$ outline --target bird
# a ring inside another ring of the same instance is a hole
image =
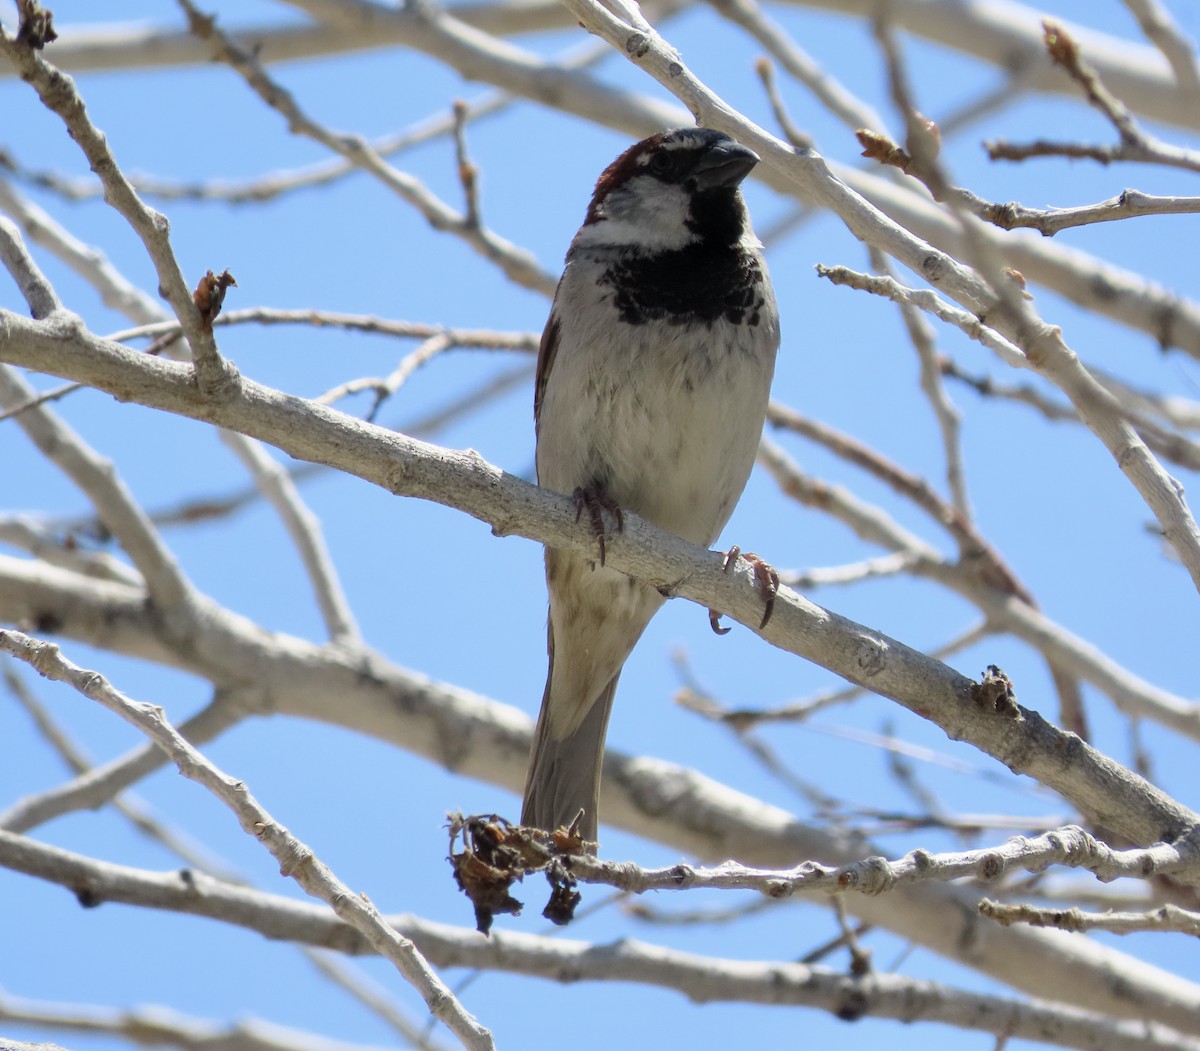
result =
[[[605,566],[606,515],[619,532],[629,511],[693,543],[711,546],[727,523],[750,475],[763,427],[780,339],[778,311],[761,244],[753,233],[740,185],[761,158],[722,132],[698,126],[661,131],[627,148],[599,175],[582,225],[569,247],[540,345],[534,395],[537,484],[575,499],[577,517],[586,511],[598,540],[598,557],[546,547],[545,574],[549,597],[547,678],[530,755],[520,823],[548,831],[568,827],[596,852],[600,776],[609,716],[622,666],[665,597],[655,587]]]

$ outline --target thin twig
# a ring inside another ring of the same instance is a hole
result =
[[[527,332],[448,327],[444,325],[388,319],[373,315],[314,309],[285,309],[262,306],[222,312],[214,322],[214,327],[253,324],[272,325],[295,325],[351,331],[398,338],[425,340],[437,336],[445,336],[453,345],[467,348],[508,350],[537,353],[539,334]],[[160,337],[179,331],[177,323],[167,320],[159,320],[111,334],[108,338],[122,342],[141,338]]]
[[[806,592],[829,586],[841,586],[907,572],[912,567],[913,557],[906,552],[897,552],[840,565],[815,567],[803,570],[779,570],[781,583],[796,590]]]
[[[154,175],[140,174],[129,177],[132,184],[142,196],[168,200],[211,201],[237,205],[268,202],[291,193],[330,185],[359,170],[356,164],[343,158],[337,157],[292,169],[275,171],[246,180],[218,179],[199,181],[180,181]],[[90,200],[102,195],[103,187],[92,177],[73,177],[52,171],[34,169],[22,163],[7,150],[0,150],[0,168],[23,183],[53,192],[70,201]],[[371,147],[382,157],[390,157],[451,133],[455,123],[454,115],[442,113],[426,119],[408,129],[372,140]],[[466,119],[473,121],[499,112],[514,103],[514,96],[504,91],[489,91],[482,98],[466,104]],[[606,51],[590,46],[591,58]]]
[[[212,394],[220,394],[238,381],[237,371],[221,357],[209,327],[204,325],[170,243],[169,225],[164,216],[144,205],[118,165],[105,136],[89,119],[88,112],[71,79],[46,61],[38,51],[14,39],[0,25],[0,51],[20,72],[23,79],[33,86],[45,106],[58,115],[105,186],[105,200],[120,214],[139,237],[155,268],[161,293],[168,301],[190,345],[198,381],[203,389]]]
[[[171,828],[155,816],[150,806],[129,791],[114,797],[110,802],[137,830],[172,853],[190,867],[227,883],[249,886],[249,882],[205,848],[178,830]],[[403,1037],[418,1048],[434,1051],[416,1027],[396,1008],[382,991],[372,986],[349,966],[312,947],[299,945],[299,951],[322,973],[384,1019]],[[14,698],[27,712],[40,732],[72,772],[80,777],[93,769],[91,762],[58,722],[52,719],[39,699],[29,690],[13,668],[4,667],[3,678]],[[0,1018],[6,1017],[2,994],[0,994]]]
[[[685,710],[710,720],[722,721],[737,734],[738,743],[753,755],[765,770],[819,813],[829,815],[845,810],[844,804],[830,795],[815,782],[799,776],[772,745],[753,732],[753,726],[736,724],[732,719],[721,719],[722,707],[699,681],[683,650],[677,650],[672,661],[684,685],[674,695],[674,702]]]
[[[0,423],[7,421],[33,409],[50,404],[84,388],[82,384],[76,383],[67,383],[38,394],[21,403],[0,411]]]
[[[95,1041],[97,1037],[116,1047],[169,1047],[184,1051],[200,1051],[204,1048],[243,1051],[298,1051],[304,1049],[327,1051],[380,1051],[376,1046],[329,1040],[312,1032],[271,1023],[252,1016],[243,1015],[233,1022],[220,1022],[185,1014],[173,1008],[138,1003],[129,1007],[94,1006],[14,997],[0,990],[0,1022],[27,1025],[77,1034]],[[15,1042],[4,1036],[0,1041],[0,1051],[67,1051],[56,1044]]]
[[[21,798],[0,814],[0,830],[22,834],[65,814],[96,808],[108,803],[134,784],[162,768],[168,760],[158,748],[148,742],[111,761],[84,771],[62,785]],[[252,713],[252,706],[243,695],[219,689],[211,702],[183,724],[182,731],[190,741],[198,745],[217,738]]]
[[[1045,1001],[989,996],[882,971],[855,978],[838,969],[774,960],[752,960],[702,956],[626,938],[600,947],[583,940],[541,937],[507,931],[487,940],[474,931],[403,914],[391,918],[393,925],[443,967],[476,967],[559,980],[567,974],[575,981],[634,981],[682,993],[695,1002],[736,1002],[804,1006],[836,1013],[852,1007],[854,1015],[941,1023],[967,1030],[993,1032],[1001,1028],[1019,1038],[1044,1039],[1048,1033],[1058,1046],[1101,1051],[1197,1051],[1200,1043],[1168,1027],[1195,1031],[1193,986],[1179,980],[1169,990],[1151,983],[1160,972],[1114,974],[1112,955],[1090,957],[1090,1011]],[[0,833],[0,862],[71,888],[85,887],[92,901],[114,900],[213,917],[278,938],[282,936],[359,953],[373,951],[363,937],[324,908],[289,898],[227,887],[198,874],[189,884],[173,875],[105,863],[21,837]],[[1061,954],[1058,942],[1040,942]]]
[[[64,420],[43,404],[29,409],[17,417],[17,422],[45,458],[65,474],[86,496],[107,528],[116,538],[144,579],[148,594],[159,608],[165,611],[191,610],[197,597],[194,588],[172,553],[111,463],[103,458]],[[34,391],[16,369],[0,365],[0,405],[8,407],[27,407],[34,397]]]
[[[1136,388],[1111,373],[1094,370],[1096,378],[1121,406],[1121,410],[1147,445],[1163,458],[1191,470],[1200,470],[1200,444],[1173,429],[1177,427],[1200,427],[1200,406],[1189,399],[1166,397]],[[1027,405],[1048,420],[1082,425],[1078,413],[1070,406],[1052,398],[1035,385],[1026,383],[1006,383],[985,375],[971,373],[953,361],[943,358],[938,364],[944,376],[970,386],[983,398],[995,397]],[[1149,417],[1151,413],[1159,414],[1167,421],[1161,424]]]
[[[374,402],[363,418],[373,423],[386,400],[393,396],[414,372],[455,345],[451,337],[442,331],[426,339],[414,350],[403,358],[394,370],[386,377],[365,377],[342,383],[315,399],[319,404],[333,404],[344,397],[370,390],[375,394]]]
[[[1036,605],[1031,595],[992,545],[980,535],[971,521],[957,508],[948,503],[936,493],[926,480],[911,473],[851,436],[774,402],[769,407],[767,419],[772,426],[805,436],[884,482],[927,514],[953,537],[958,545],[962,559],[974,566],[993,588],[1016,595],[1029,605]]]
[[[570,871],[580,882],[602,884],[637,894],[653,891],[704,889],[721,890],[753,890],[778,901],[800,894],[885,893],[905,884],[968,878],[995,883],[1011,870],[1038,871],[1050,865],[1087,869],[1103,881],[1120,878],[1146,880],[1160,874],[1190,873],[1193,879],[1200,878],[1196,844],[1164,844],[1124,851],[1115,850],[1074,824],[1032,838],[1014,837],[1003,844],[970,851],[938,853],[917,849],[894,861],[875,856],[836,867],[808,861],[786,870],[754,869],[731,861],[715,867],[700,867],[682,863],[650,870],[629,862],[602,861],[592,856],[571,855]]]
[[[989,156],[992,160],[1022,160],[1038,156],[1058,156],[1093,159],[1105,164],[1120,161],[1150,163],[1200,172],[1200,152],[1179,147],[1151,135],[1144,130],[1126,105],[1108,89],[1097,71],[1083,56],[1080,46],[1060,23],[1047,19],[1043,23],[1045,45],[1050,56],[1081,88],[1089,104],[1105,116],[1118,133],[1118,143],[1107,147],[1042,140],[1022,145],[998,141],[984,143]]]
[[[1156,46],[1169,63],[1180,91],[1192,97],[1193,106],[1200,98],[1200,70],[1195,43],[1189,39],[1160,0],[1124,0],[1125,5],[1137,20],[1146,38]]]
[[[479,197],[479,169],[470,158],[466,134],[466,127],[469,111],[467,103],[457,98],[453,104],[454,128],[453,127],[458,176],[463,189],[465,202],[465,222],[468,227],[478,230],[482,226]]]
[[[304,502],[288,470],[260,443],[233,436],[225,443],[255,480],[255,485],[279,517],[303,564],[329,637],[335,643],[351,646],[361,645],[362,638],[357,622],[334,565],[319,518]]]
[[[551,295],[557,283],[555,277],[545,272],[530,254],[485,228],[473,226],[466,216],[455,212],[433,194],[415,177],[392,167],[360,136],[332,131],[307,115],[292,94],[271,78],[257,57],[216,27],[215,17],[203,15],[190,0],[177,0],[187,15],[192,32],[213,45],[216,57],[239,73],[262,101],[285,118],[291,131],[311,138],[374,176],[399,196],[420,211],[435,229],[451,233],[497,265],[508,278],[521,285]]]
[[[241,882],[241,878],[203,846],[181,831],[170,828],[157,818],[148,804],[133,792],[122,792],[108,802],[145,837],[162,846],[188,865],[225,881]],[[5,666],[1,674],[11,695],[30,717],[38,731],[74,776],[80,777],[94,770],[94,765],[81,746],[71,738],[62,725],[51,717],[42,703],[28,688],[13,667]]]
[[[130,587],[140,588],[143,584],[143,577],[126,563],[106,551],[91,551],[76,530],[58,528],[46,520],[19,513],[0,513],[0,543],[8,544],[27,552],[40,562],[50,566],[59,566],[95,579],[111,581]],[[96,529],[103,530],[103,524],[93,517],[89,524]]]
[[[1200,196],[1155,196],[1128,187],[1112,198],[1093,204],[1070,207],[1040,209],[1030,208],[1016,202],[1000,204],[985,204],[977,213],[983,218],[1004,229],[1032,228],[1049,237],[1065,229],[1137,217],[1200,213]]]
[[[1200,531],[1179,485],[1164,469],[1127,419],[1114,398],[1088,371],[1064,341],[1061,330],[1029,315],[1021,325],[1030,338],[1022,340],[1029,353],[973,314],[945,302],[932,290],[911,291],[888,278],[868,278],[843,268],[818,267],[818,273],[838,284],[848,284],[897,301],[908,301],[955,326],[996,353],[1007,365],[1035,371],[1047,377],[1070,398],[1083,422],[1101,440],[1154,515],[1196,585],[1200,589]],[[1010,301],[1009,309],[1021,309]]]
[[[941,434],[947,486],[953,507],[962,521],[972,523],[973,519],[966,483],[966,475],[962,452],[961,431],[962,414],[951,400],[945,389],[938,366],[939,358],[933,330],[920,311],[908,305],[901,306],[901,315],[920,364],[920,387],[933,412]],[[873,268],[878,272],[891,275],[891,268],[886,256],[873,247],[869,250]]]
[[[755,63],[755,69],[765,90],[777,123],[782,133],[793,146],[799,149],[805,149],[813,147],[813,140],[794,123],[778,89],[772,62],[767,57],[760,57]]]
[[[1027,904],[1008,904],[982,899],[979,906],[980,913],[1006,926],[1018,923],[1077,932],[1096,930],[1121,935],[1151,931],[1158,932],[1178,932],[1200,937],[1200,912],[1187,910],[1168,904],[1156,909],[1142,912],[1118,912],[1090,913],[1075,907],[1067,909],[1038,908]]]
[[[25,247],[16,225],[5,216],[0,215],[0,262],[15,280],[30,309],[31,317],[41,320],[62,309],[62,304],[54,289]]]
[[[766,14],[756,0],[710,0],[711,5],[723,16],[744,29],[760,43],[780,67],[806,87],[827,110],[851,128],[865,127],[884,128],[885,124],[876,110],[849,90],[798,45],[792,36]]]
[[[250,793],[244,783],[222,772],[170,725],[161,707],[132,700],[116,690],[97,672],[86,670],[65,659],[57,646],[31,638],[21,633],[0,630],[0,648],[23,660],[49,678],[66,683],[139,729],[177,765],[183,775],[207,788],[237,816],[244,830],[259,840],[279,863],[283,873],[292,878],[309,894],[326,903],[338,917],[358,930],[422,996],[431,1012],[452,1031],[464,1047],[478,1051],[495,1051],[491,1033],[469,1014],[412,943],[388,924],[365,895],[356,895],[303,843],[272,818]]]

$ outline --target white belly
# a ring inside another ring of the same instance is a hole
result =
[[[656,320],[635,326],[617,321],[613,310],[599,312],[610,320],[596,333],[572,323],[569,298],[560,317],[560,342],[543,397],[537,463],[540,484],[569,495],[579,486],[599,484],[616,503],[695,543],[711,545],[727,521],[752,469],[769,395],[778,331],[772,303],[757,326],[717,321],[698,338],[686,327]],[[596,349],[600,340],[614,349],[606,353]]]

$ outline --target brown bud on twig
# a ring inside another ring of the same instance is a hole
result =
[[[237,282],[227,268],[218,276],[210,269],[199,282],[193,294],[193,299],[205,326],[211,330],[213,322],[220,312],[228,287],[232,286],[237,287]]]
[[[886,136],[862,127],[855,132],[856,137],[863,148],[862,156],[896,167],[907,174],[912,164],[912,156]]]
[[[509,894],[510,886],[528,874],[542,871],[550,884],[551,892],[543,916],[560,926],[570,922],[581,899],[567,859],[573,854],[594,853],[597,845],[583,841],[578,834],[579,817],[568,827],[549,831],[512,824],[497,815],[465,815],[448,814],[451,846],[449,859],[456,882],[474,905],[477,930],[487,935],[497,914],[520,914],[523,904]],[[462,851],[455,850],[459,836],[462,840]]]
[[[18,42],[40,51],[46,44],[57,40],[57,34],[52,25],[53,13],[41,7],[37,0],[18,0],[19,26],[17,37]]]
[[[1015,268],[1009,267],[1003,267],[1003,274],[1019,288],[1024,298],[1028,300],[1032,300],[1033,296],[1027,289],[1027,282],[1023,273]]]
[[[1048,53],[1053,62],[1069,70],[1076,70],[1079,65],[1079,49],[1077,44],[1061,25],[1049,19],[1042,22],[1044,41]]]

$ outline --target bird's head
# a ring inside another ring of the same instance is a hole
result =
[[[584,224],[575,243],[582,246],[630,246],[643,251],[676,250],[703,239],[734,245],[746,230],[746,211],[738,186],[760,160],[755,153],[723,133],[705,128],[683,128],[656,134],[628,148],[599,177]]]

